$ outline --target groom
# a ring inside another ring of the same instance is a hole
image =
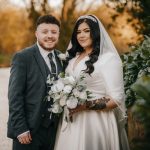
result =
[[[8,131],[7,136],[13,139],[13,150],[53,150],[54,146],[56,133],[59,120],[58,116],[49,113],[48,109],[52,104],[52,100],[48,101],[44,100],[47,94],[48,90],[46,83],[47,77],[49,74],[55,78],[63,69],[62,63],[58,56],[61,53],[55,49],[57,43],[59,38],[59,34],[60,24],[58,20],[54,16],[50,15],[40,16],[37,21],[36,28],[36,33],[35,33],[37,40],[36,44],[35,44],[30,47],[26,48],[19,52],[17,52],[13,58],[12,63],[9,85],[8,97],[9,101],[9,110]]]

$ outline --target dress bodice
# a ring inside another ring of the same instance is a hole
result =
[[[66,72],[76,78],[79,78],[81,74],[85,73],[85,80],[87,84],[87,89],[93,93],[92,97],[95,97],[92,99],[95,99],[100,98],[105,96],[109,96],[119,101],[124,99],[124,91],[122,73],[122,64],[118,64],[120,63],[115,57],[112,53],[107,53],[109,54],[106,54],[102,57],[97,60],[94,64],[94,70],[92,74],[90,75],[82,71],[86,69],[86,65],[85,62],[90,59],[89,58],[88,55],[78,62],[75,67],[74,64],[76,60],[78,57],[78,55],[72,59],[70,61],[67,68],[66,67]]]

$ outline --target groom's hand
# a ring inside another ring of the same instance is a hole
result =
[[[21,144],[30,144],[32,140],[30,132],[26,132],[18,136],[18,139]]]

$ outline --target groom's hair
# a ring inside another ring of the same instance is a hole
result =
[[[44,23],[49,24],[55,24],[59,26],[57,27],[60,27],[60,23],[57,19],[57,18],[51,15],[42,15],[44,16],[40,16],[37,20],[36,25],[36,29],[40,24]]]

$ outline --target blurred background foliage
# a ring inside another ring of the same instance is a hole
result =
[[[136,120],[140,121],[140,124],[142,124],[144,128],[141,133],[142,133],[140,137],[139,136],[135,138],[132,141],[131,145],[133,149],[134,150],[146,150],[150,149],[150,142],[149,144],[150,138],[150,104],[150,74],[146,75],[144,75],[137,80],[132,86],[133,91],[136,92],[136,101],[134,105],[133,106],[132,111],[136,119]]]
[[[133,22],[132,21],[129,17],[127,21],[131,22],[133,27],[139,35],[140,43],[130,46],[130,48],[129,52],[122,55],[122,58],[124,66],[124,79],[126,99],[126,104],[128,108],[128,136],[131,150],[146,150],[150,149],[150,142],[149,144],[150,138],[150,36],[149,38],[150,32],[150,1],[148,0],[121,0],[123,1],[127,1],[124,3],[120,3],[116,0],[110,0],[111,4],[108,5],[112,5],[117,12],[121,14],[126,10],[129,14],[131,14],[133,18],[138,20],[140,22]]]
[[[137,79],[142,78],[140,77],[147,75],[145,76],[150,75],[150,37],[145,36],[145,40],[140,44],[136,46],[132,46],[132,51],[130,53],[126,54],[125,53],[122,57],[124,64],[124,80],[126,96],[126,102],[127,106],[132,106],[136,98],[136,94],[131,87],[132,84],[136,82]]]
[[[145,37],[143,41],[143,42],[138,45],[134,46],[132,46],[132,51],[129,53],[122,55],[122,57],[124,64],[124,80],[125,88],[126,102],[126,106],[128,106],[128,135],[130,143],[132,150],[146,150],[150,149],[150,142],[149,144],[150,138],[150,120],[149,122],[150,116],[150,37],[146,36]]]
[[[65,52],[69,43],[70,37],[76,20],[80,15],[89,14],[94,14],[101,20],[109,34],[122,58],[124,67],[124,75],[126,99],[126,104],[128,107],[128,136],[131,148],[131,150],[146,150],[150,149],[149,137],[150,131],[150,69],[150,36],[150,0],[59,0],[60,4],[57,8],[52,6],[50,2],[55,0],[20,0],[24,5],[22,6],[14,4],[13,0],[0,0],[0,62],[0,67],[10,66],[10,61],[12,56],[15,52],[36,42],[34,34],[35,30],[35,25],[37,18],[41,15],[48,14],[52,14],[58,18],[61,22],[61,30],[60,39],[57,48],[64,52]]]
[[[105,0],[61,0],[59,8],[53,8],[50,2],[55,0],[20,0],[24,5],[22,6],[14,4],[11,0],[0,0],[0,34],[1,32],[0,39],[0,66],[9,66],[11,57],[13,53],[27,46],[29,46],[35,42],[35,38],[34,34],[35,30],[35,23],[37,19],[40,15],[47,14],[52,14],[56,16],[61,22],[61,31],[60,40],[58,44],[58,48],[64,52],[67,48],[73,27],[76,20],[80,15],[87,14],[95,14],[99,18],[100,18],[109,33],[117,48],[120,54],[130,51],[129,46],[134,45],[140,42],[143,38],[143,34],[142,30],[145,30],[145,26],[142,19],[137,15],[139,12],[134,10],[134,12],[131,10],[136,7],[134,3],[129,5],[128,3],[132,3],[129,0],[125,3],[121,3],[117,1]],[[137,6],[141,9],[143,7]]]

